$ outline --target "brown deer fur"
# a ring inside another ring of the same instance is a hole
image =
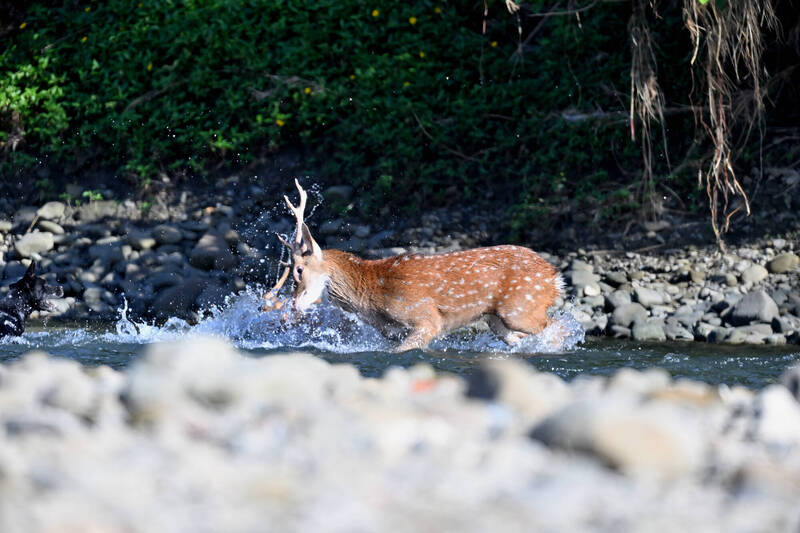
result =
[[[435,338],[485,316],[491,329],[508,343],[513,343],[528,335],[541,332],[550,322],[547,311],[561,294],[564,283],[556,268],[527,247],[505,245],[432,255],[408,254],[377,260],[365,260],[349,253],[337,250],[322,250],[314,240],[302,218],[306,200],[305,191],[298,185],[301,195],[301,205],[296,208],[286,199],[297,219],[297,232],[294,244],[284,243],[292,249],[293,275],[295,281],[294,304],[302,312],[319,299],[326,288],[333,303],[349,312],[353,312],[391,339],[403,339],[397,351],[424,347]]]

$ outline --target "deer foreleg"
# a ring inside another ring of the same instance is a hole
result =
[[[431,322],[423,324],[415,324],[407,336],[399,346],[396,351],[401,352],[407,351],[413,349],[423,349],[437,336],[441,333],[442,328],[441,324]]]

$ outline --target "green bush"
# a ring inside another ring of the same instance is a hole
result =
[[[219,163],[237,166],[290,146],[303,145],[312,156],[309,166],[334,181],[348,182],[362,189],[365,209],[391,204],[408,207],[481,198],[490,187],[511,197],[521,225],[538,217],[542,198],[617,203],[634,180],[621,177],[620,169],[639,165],[638,146],[627,139],[627,123],[610,121],[570,123],[561,118],[562,111],[619,110],[628,87],[627,6],[611,5],[586,11],[579,22],[571,17],[552,17],[521,58],[516,55],[516,19],[505,11],[504,2],[492,1],[487,34],[482,35],[482,5],[471,1],[440,2],[428,1],[363,3],[353,0],[278,1],[260,0],[111,1],[67,2],[53,10],[34,4],[0,58],[0,144],[5,145],[1,171],[8,176],[46,161],[76,171],[96,166],[118,169],[119,174],[145,183],[160,172],[200,177]],[[24,134],[15,151],[8,148],[16,130]],[[532,9],[547,7],[534,0]]]

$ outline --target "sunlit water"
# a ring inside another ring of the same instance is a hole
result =
[[[466,375],[484,360],[492,358],[517,358],[543,371],[553,372],[568,379],[581,373],[608,375],[622,367],[642,368],[663,367],[675,377],[686,377],[713,383],[739,384],[756,389],[775,381],[785,369],[800,358],[800,349],[796,346],[773,347],[763,346],[725,346],[696,343],[635,343],[630,341],[584,340],[583,330],[567,311],[556,316],[555,324],[536,337],[530,337],[512,349],[488,332],[460,331],[434,342],[427,351],[415,350],[400,354],[391,352],[391,345],[375,330],[354,317],[328,305],[317,306],[301,323],[283,324],[280,312],[262,312],[260,298],[253,290],[234,296],[220,309],[211,309],[206,318],[194,325],[173,318],[160,326],[132,322],[122,308],[117,323],[91,324],[31,324],[23,337],[0,338],[0,362],[13,360],[32,350],[42,350],[54,355],[77,360],[86,365],[106,364],[115,368],[122,368],[132,363],[149,343],[176,340],[197,335],[209,335],[223,338],[256,357],[300,349],[312,352],[332,362],[347,362],[356,365],[364,375],[378,376],[391,366],[410,366],[423,361],[440,370]]]

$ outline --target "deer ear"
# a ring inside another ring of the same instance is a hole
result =
[[[303,255],[312,254],[318,259],[322,259],[322,251],[319,245],[313,238],[307,225],[303,222],[302,229],[302,242],[301,246],[303,251]]]

